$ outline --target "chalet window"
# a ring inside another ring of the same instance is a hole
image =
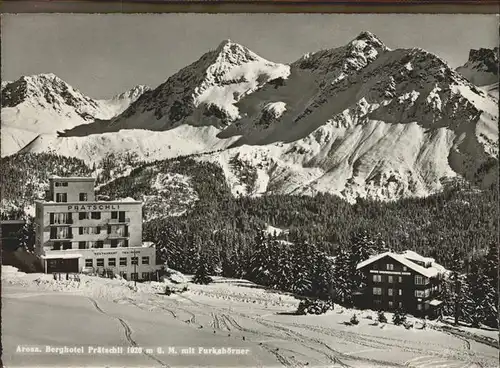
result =
[[[114,266],[112,267],[116,266],[116,258],[109,258],[108,261],[108,266]]]
[[[54,213],[51,213],[49,214],[50,218],[50,224],[54,224]]]
[[[417,304],[417,310],[421,311],[422,309],[422,305],[421,304]]]
[[[374,287],[373,290],[373,295],[382,295],[382,288],[376,287]]]
[[[398,302],[399,309],[400,308],[402,308],[403,304],[402,302]]]
[[[389,308],[392,309],[394,305],[392,301],[389,301],[388,304]]]
[[[394,270],[394,264],[387,264],[387,270]]]
[[[419,298],[423,298],[425,294],[425,291],[423,290],[415,290],[415,297]]]
[[[131,264],[134,265],[138,265],[138,257],[131,257]]]
[[[424,285],[425,283],[425,278],[423,276],[419,275],[415,275],[415,284],[418,285]]]
[[[98,258],[97,261],[97,267],[103,267],[104,265],[104,259],[102,258]]]
[[[382,282],[382,276],[380,275],[373,275],[373,282]]]
[[[99,226],[97,226],[95,232],[96,234],[100,234],[101,230],[101,227]]]
[[[403,294],[403,290],[401,289],[399,289],[398,294],[399,292],[399,296],[401,296]]]
[[[61,248],[61,243],[59,242],[54,242],[53,246],[53,250],[60,250]]]
[[[80,241],[79,244],[79,249],[86,249],[86,242],[84,241]]]
[[[403,271],[407,271],[407,267],[405,266],[403,266]]]
[[[393,283],[394,281],[394,280],[393,276],[388,276],[388,281],[389,283]]]
[[[103,244],[104,244],[102,240],[98,241],[96,243],[96,248],[103,248]]]
[[[88,199],[87,193],[79,193],[79,200],[83,202],[83,201],[87,201]]]
[[[91,219],[101,219],[101,213],[99,212],[91,212]]]
[[[118,217],[118,212],[114,211],[112,212],[111,213],[111,219],[117,219]]]
[[[64,250],[68,250],[72,249],[72,243],[70,242],[64,242],[63,244],[63,248]]]
[[[388,289],[388,296],[393,296],[393,289]]]
[[[111,239],[111,248],[116,248],[118,246],[118,242],[117,239]]]
[[[53,227],[51,228],[50,229],[50,238],[52,239],[56,239],[57,237],[57,228]]]
[[[125,239],[121,244],[122,247],[127,247],[129,246],[129,242],[128,239]]]
[[[431,293],[431,289],[426,289],[425,292],[425,297],[429,297]]]
[[[150,265],[149,264],[149,256],[143,256],[142,259],[142,264]]]
[[[85,267],[93,267],[93,259],[86,259],[85,262]]]
[[[398,278],[398,282],[401,283],[403,282],[402,277],[403,276],[399,276]]]
[[[127,258],[123,257],[124,258],[120,258],[120,266],[127,266]]]
[[[429,303],[425,303],[424,306],[425,310],[428,310],[430,306],[429,307]]]

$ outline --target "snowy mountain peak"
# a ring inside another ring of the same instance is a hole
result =
[[[151,87],[144,85],[138,85],[126,91],[116,95],[111,99],[117,101],[124,100],[133,101],[137,100],[140,96],[146,92],[151,91]]]
[[[499,48],[496,47],[492,49],[483,48],[470,50],[468,60],[464,65],[457,68],[457,71],[472,83],[478,86],[485,86],[498,83],[499,69]]]
[[[3,90],[2,107],[14,107],[22,103],[25,103],[34,106],[41,106],[52,109],[57,109],[64,105],[68,105],[79,110],[85,105],[89,105],[92,109],[97,107],[95,101],[76,90],[64,81],[51,72],[46,74],[42,74],[27,76],[23,76],[16,81],[8,84]],[[88,111],[83,110],[79,111],[83,114],[88,114]]]

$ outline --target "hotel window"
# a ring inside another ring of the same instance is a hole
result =
[[[401,283],[403,282],[402,277],[403,276],[399,276],[398,278],[398,282]]]
[[[391,310],[392,309],[394,305],[392,301],[390,301],[388,302],[388,306]]]
[[[103,267],[104,265],[104,259],[102,258],[98,258],[97,261],[97,267]]]
[[[103,248],[103,243],[104,245],[103,241],[96,241],[96,248]]]
[[[134,265],[138,265],[138,257],[131,257],[131,264]]]
[[[116,266],[116,258],[109,258],[108,261],[108,266],[114,266],[112,267]]]
[[[402,302],[398,302],[399,309],[400,308],[402,308],[403,304]]]
[[[56,187],[63,186],[61,187],[66,187],[68,186],[68,182],[56,182],[55,185]]]
[[[95,234],[100,234],[101,232],[101,227],[99,226],[98,225],[95,229]]]
[[[394,280],[393,276],[388,276],[388,281],[389,283],[393,283],[394,281]]]
[[[143,272],[142,275],[142,279],[145,280],[149,280],[150,278],[150,273],[146,272]]]
[[[101,219],[101,213],[99,212],[91,212],[91,218],[94,219]]]
[[[118,212],[114,211],[112,212],[111,213],[111,219],[117,219],[118,217]]]
[[[86,259],[85,262],[85,267],[93,267],[93,259]]]
[[[394,265],[392,264],[387,264],[387,270],[394,270]]]
[[[127,258],[120,258],[120,266],[127,266]]]
[[[88,241],[88,249],[94,248],[94,242],[92,241]]]
[[[53,250],[60,250],[61,248],[61,243],[59,242],[54,242],[53,246]]]
[[[131,280],[138,280],[138,273],[131,273]]]
[[[80,241],[79,244],[79,249],[86,249],[86,242],[84,241]]]
[[[88,199],[87,193],[80,193],[79,196],[79,200],[83,202],[83,201],[87,201]]]
[[[110,244],[111,248],[116,248],[118,246],[118,242],[117,239],[111,239],[111,243],[110,241],[111,245]]]
[[[407,271],[407,267],[405,266],[403,266],[403,271]]]
[[[373,290],[373,295],[382,295],[382,288],[376,287],[374,287]]]
[[[80,212],[79,214],[79,218],[80,220],[89,219],[89,213],[87,212]]]
[[[128,239],[124,239],[126,240],[123,240],[122,245],[122,247],[127,247],[129,246],[129,242]]]
[[[403,290],[401,289],[399,289],[399,296],[402,296],[403,292]]]
[[[143,256],[142,259],[142,264],[150,265],[149,264],[149,256]]]
[[[415,290],[415,297],[419,298],[423,298],[425,294],[424,290]]]
[[[67,193],[56,193],[56,202],[67,202]]]
[[[374,299],[374,303],[377,307],[378,306],[381,304],[381,300],[376,299],[375,301]]]
[[[415,284],[418,285],[423,285],[425,284],[425,280],[423,276],[419,275],[416,275],[415,278]]]
[[[388,296],[393,296],[393,289],[388,289]]]
[[[380,275],[373,275],[373,282],[382,282],[382,276]]]

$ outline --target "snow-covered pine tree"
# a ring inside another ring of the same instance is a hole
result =
[[[349,252],[339,247],[334,264],[334,296],[336,302],[350,306],[353,302],[352,295],[356,287],[356,281],[354,278],[354,272],[352,266],[352,258]]]

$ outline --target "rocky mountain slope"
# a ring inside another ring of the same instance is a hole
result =
[[[14,153],[41,134],[51,134],[80,125],[93,123],[97,119],[108,119],[119,114],[149,88],[144,86],[139,86],[108,100],[96,100],[84,95],[54,74],[41,74],[30,76],[24,76],[13,82],[2,82],[2,108],[1,112],[2,142],[2,157]]]
[[[26,153],[51,151],[95,161],[107,152],[132,150],[148,161],[195,153],[199,154],[197,160],[217,163],[223,170],[234,195],[333,193],[352,201],[361,196],[385,200],[414,196],[425,196],[442,189],[444,181],[464,178],[485,187],[496,179],[498,160],[498,101],[471,83],[440,58],[421,49],[389,49],[374,34],[364,32],[344,46],[308,54],[288,66],[268,62],[242,46],[227,41],[174,75],[156,89],[145,93],[123,113],[113,119],[80,126],[66,132],[64,137],[41,136],[25,148]]]
[[[480,86],[491,85],[498,82],[499,74],[499,48],[498,47],[491,49],[481,48],[477,50],[474,49],[470,50],[468,61],[464,65],[457,68],[457,71],[463,75],[468,80],[475,85]]]

